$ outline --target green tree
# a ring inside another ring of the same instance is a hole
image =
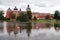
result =
[[[54,15],[54,19],[60,19],[60,13],[57,9],[57,11],[55,11]]]
[[[20,20],[20,16],[18,16],[16,20],[20,21],[18,20]]]
[[[27,14],[30,21],[32,19],[32,15],[31,11],[27,11]]]
[[[47,15],[46,14],[45,19],[50,19],[50,17],[51,16]]]
[[[33,20],[37,20],[36,16],[34,16]]]
[[[4,12],[2,11],[0,11],[0,20],[4,20]]]
[[[20,16],[20,20],[21,22],[28,21],[29,21],[29,19],[27,15],[27,14],[22,13]]]

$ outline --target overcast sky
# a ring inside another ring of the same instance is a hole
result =
[[[0,9],[1,9],[5,11],[8,10],[6,9],[10,7],[12,10],[16,5],[19,10],[21,7],[22,10],[26,10],[27,5],[29,4],[32,11],[37,12],[43,12],[54,13],[55,10],[59,10],[60,12],[60,0],[0,0]]]

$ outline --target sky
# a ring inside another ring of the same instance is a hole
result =
[[[45,13],[49,13],[54,14],[54,11],[59,10],[60,12],[60,0],[0,0],[0,10],[4,10],[6,13],[6,10],[10,7],[13,11],[13,9],[16,5],[19,10],[21,8],[23,11],[26,10],[27,5],[29,4],[32,12],[36,12]]]

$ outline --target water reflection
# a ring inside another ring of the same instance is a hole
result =
[[[54,23],[54,27],[57,32],[59,32],[60,28],[60,24]]]
[[[33,23],[33,30],[34,28],[37,29],[41,29],[39,28],[43,29],[48,28],[48,29],[52,27],[54,25],[51,23]]]
[[[11,32],[13,32],[15,36],[19,33],[22,33],[25,28],[26,32],[26,33],[29,38],[30,36],[32,28],[33,29],[37,30],[42,29],[49,29],[54,25],[52,23],[48,24],[50,23],[31,23],[33,22],[28,23],[24,23],[12,22],[7,22],[7,31],[10,36]]]
[[[15,37],[18,32],[18,27],[19,27],[17,23],[15,22],[7,22],[7,28],[6,26],[8,34],[10,35],[12,31],[13,32],[14,32]]]
[[[21,23],[21,22],[6,22],[4,23],[4,22],[0,22],[0,34],[1,32],[4,32],[10,36],[11,34],[14,35],[16,37],[18,34],[21,34],[19,36],[24,35],[28,37],[30,37],[31,35],[37,34],[42,32],[44,33],[45,31],[47,31],[47,34],[49,31],[50,30],[50,32],[52,32],[52,30],[51,29],[56,30],[55,32],[59,32],[60,29],[59,25],[56,24],[53,24],[53,23],[33,23],[33,22],[30,22],[30,23]],[[4,24],[6,24],[6,26]],[[48,29],[48,30],[45,30]],[[5,29],[5,28],[7,28]],[[3,25],[4,25],[4,26]],[[54,28],[54,29],[53,28]],[[4,31],[5,30],[5,31]],[[44,30],[44,31],[43,31]],[[7,32],[6,32],[7,31]]]
[[[32,23],[27,23],[26,30],[26,32],[29,38],[31,31],[32,27]]]
[[[3,22],[0,22],[0,33],[3,32]]]

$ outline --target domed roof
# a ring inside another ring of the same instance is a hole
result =
[[[28,3],[26,10],[29,11],[31,10],[29,5]]]
[[[15,6],[14,10],[18,10],[19,9]]]
[[[9,7],[8,10],[11,10]]]
[[[28,3],[27,8],[31,9],[30,8],[29,4]]]
[[[29,3],[27,7],[29,8],[29,6],[30,8]]]

